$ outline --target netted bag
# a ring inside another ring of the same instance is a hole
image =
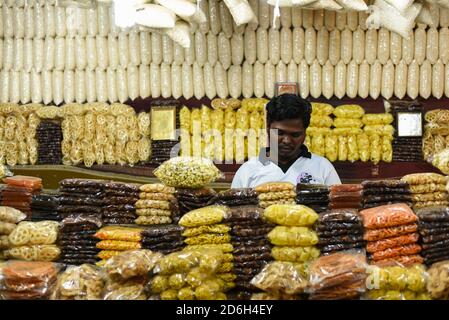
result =
[[[166,185],[174,187],[199,188],[213,182],[222,176],[221,172],[217,169],[211,160],[203,158],[189,157],[175,157],[165,162],[154,171],[155,176],[162,181]]]
[[[318,214],[313,210],[305,206],[301,205],[284,205],[281,204],[277,205],[272,205],[265,209],[264,213],[264,217],[269,221],[273,223],[286,226],[290,226],[305,227],[310,226],[314,224],[318,218]]]
[[[308,228],[304,227],[295,227],[277,226],[268,234],[268,238],[272,244],[280,246],[311,246],[317,244],[318,238],[315,232]]]

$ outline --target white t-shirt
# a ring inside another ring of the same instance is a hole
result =
[[[339,176],[330,161],[323,157],[311,153],[311,158],[303,157],[298,158],[285,173],[282,170],[279,166],[269,160],[264,163],[257,157],[252,158],[241,166],[237,171],[232,182],[231,188],[252,188],[267,182],[289,182],[295,185],[299,183],[321,184],[328,185],[341,184]]]

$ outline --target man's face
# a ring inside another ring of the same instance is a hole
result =
[[[306,136],[306,131],[304,128],[303,123],[301,119],[287,119],[289,120],[275,121],[270,124],[271,139],[278,142],[278,157],[279,161],[286,159],[291,159],[297,157],[300,151],[300,149],[305,140]]]

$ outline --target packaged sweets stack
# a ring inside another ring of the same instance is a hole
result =
[[[217,193],[213,189],[209,188],[190,189],[182,188],[177,188],[176,191],[176,196],[177,202],[179,206],[179,212],[181,216],[192,210],[202,208],[209,205],[214,200]]]
[[[140,249],[142,248],[142,234],[143,229],[135,226],[105,226],[98,230],[94,235],[95,238],[101,240],[96,243],[96,248],[103,250],[98,253],[98,257],[103,260],[96,264],[101,266],[110,258],[122,252],[122,251]]]
[[[255,189],[258,194],[259,202],[260,207],[266,208],[274,204],[295,204],[296,198],[295,186],[288,182],[271,182],[269,183],[265,183],[258,186]]]
[[[446,150],[449,146],[447,142],[449,131],[449,112],[445,109],[434,109],[426,112],[424,117],[426,122],[424,129],[424,134],[422,140],[423,147],[422,151],[424,159],[428,162],[440,168],[440,167],[444,168],[444,163],[443,159],[437,159],[441,157],[440,153],[444,155]],[[443,172],[448,170],[444,169]]]
[[[62,164],[62,151],[61,147],[62,135],[61,123],[49,120],[45,120],[40,123],[36,131],[38,146],[38,164],[48,164],[57,165]]]
[[[311,209],[302,205],[272,205],[264,210],[264,218],[268,221],[277,225],[273,230],[268,233],[268,238],[273,247],[271,253],[274,259],[280,261],[292,262],[299,265],[295,267],[301,269],[305,275],[307,272],[308,264],[319,256],[320,252],[315,246],[318,242],[318,238],[316,232],[312,229],[312,225],[317,221],[318,215]]]
[[[85,263],[94,264],[99,260],[97,256],[100,250],[95,247],[98,241],[94,236],[98,229],[102,227],[102,222],[99,216],[85,215],[81,214],[76,216],[68,217],[61,221],[60,226],[59,245],[61,249],[61,262],[70,265],[80,265]]]
[[[70,216],[76,216],[82,214],[95,216],[101,219],[103,210],[102,207],[105,202],[105,183],[108,181],[100,180],[78,179],[65,179],[61,181],[59,190],[61,194],[59,201],[58,211],[62,218]]]
[[[256,191],[252,188],[233,188],[235,189],[230,189],[222,191],[218,193],[210,200],[210,204],[223,205],[231,207],[235,206],[250,205],[258,205],[258,195]]]
[[[449,299],[449,260],[445,260],[432,264],[428,270],[427,291],[430,295],[432,299],[442,299],[446,300]]]
[[[331,132],[330,128],[332,127],[333,123],[333,119],[330,117],[335,109],[331,105],[322,103],[316,103],[312,103],[312,110],[310,122],[310,125],[307,129],[306,145],[307,145],[310,151],[321,156],[326,156],[326,148],[325,139],[329,136]]]
[[[51,262],[38,262],[11,260],[0,266],[0,299],[9,300],[41,300],[48,299],[52,293],[57,280],[57,275],[61,266]]]
[[[365,242],[363,238],[363,227],[361,219],[357,209],[333,209],[331,211],[319,214],[318,222],[316,228],[319,239],[318,246],[322,254],[327,254],[339,251],[345,251],[351,249],[361,249],[365,248]]]
[[[363,125],[362,119],[361,119],[365,112],[361,106],[357,105],[340,105],[334,109],[333,113],[335,117],[333,124],[335,128],[332,133],[326,141],[326,154],[331,152],[335,157],[335,146],[338,146],[338,161],[349,161],[353,162],[360,159],[366,161],[361,153],[362,149],[359,145],[359,137],[363,132],[361,129]],[[337,159],[331,159],[331,161],[335,161]]]
[[[419,209],[416,212],[419,218],[418,229],[421,236],[420,239],[422,250],[421,254],[424,258],[425,263],[429,265],[440,261],[449,259],[449,235],[448,231],[449,223],[449,207],[436,206],[434,207],[430,207]]]
[[[363,252],[356,250],[350,250],[319,257],[310,265],[309,270],[310,275],[309,280],[309,285],[306,292],[310,293],[309,298],[313,300],[328,300],[357,299],[365,292],[366,286],[365,282],[367,277],[366,270],[368,266],[366,260],[366,256]]]
[[[103,269],[106,274],[106,280],[103,297],[104,300],[146,300],[148,297],[146,293],[146,285],[149,280],[149,276],[158,263],[164,256],[160,253],[156,253],[149,250],[129,250],[114,256],[105,262]]]
[[[305,269],[303,264],[293,262],[281,261],[271,261],[251,280],[251,284],[257,288],[263,291],[263,293],[253,293],[250,300],[299,300],[304,292],[308,285],[308,274]]]
[[[16,228],[18,223],[26,219],[26,215],[18,210],[10,207],[0,206],[0,260],[6,259],[4,251],[10,249],[11,245],[9,240],[9,236]]]
[[[360,212],[365,230],[364,239],[368,241],[366,247],[371,263],[380,266],[384,266],[393,265],[397,263],[407,266],[418,263],[423,263],[423,259],[419,254],[421,251],[421,247],[418,243],[419,238],[417,222],[418,218],[408,205],[400,203],[396,204],[386,205],[362,210]]]
[[[436,173],[417,173],[407,175],[401,178],[401,180],[409,184],[411,193],[412,195],[413,209],[418,209],[431,206],[449,206],[449,196],[446,189],[447,177]]]
[[[392,143],[393,147],[393,161],[423,161],[423,137],[398,137],[395,131],[394,139]],[[419,112],[424,113],[423,106],[416,100],[412,101],[388,101],[391,106],[390,111],[394,117],[394,121],[392,125],[397,129],[398,112]]]
[[[249,299],[254,292],[259,291],[257,288],[250,284],[251,279],[260,272],[267,262],[272,261],[271,251],[271,247],[267,237],[268,233],[273,229],[274,225],[267,222],[263,216],[263,209],[255,205],[244,205],[238,206],[230,207],[230,214],[225,220],[230,229],[232,243],[234,250],[233,254],[234,258],[234,273],[236,277],[235,281],[237,294],[237,299]]]
[[[65,271],[59,274],[58,277],[55,288],[52,293],[50,299],[53,300],[101,300],[106,278],[103,271],[97,267],[89,264],[83,264],[79,266],[68,266]]]
[[[221,258],[221,262],[217,268],[215,273],[227,275],[225,277],[231,277],[229,274],[233,272],[233,257],[227,249],[228,245],[232,248],[231,242],[230,227],[225,222],[230,215],[230,208],[224,206],[214,205],[187,212],[179,221],[179,225],[185,228],[182,234],[185,238],[184,242],[188,245],[185,250],[197,250],[203,248],[208,248],[210,245],[223,247],[226,254]],[[226,289],[231,289],[234,285],[233,279],[226,282]]]
[[[394,128],[391,124],[394,120],[393,115],[389,113],[381,113],[377,114],[365,114],[362,119],[364,132],[358,138],[359,148],[362,161],[362,157],[368,157],[375,165],[380,161],[391,162],[393,158],[393,151],[392,142],[394,138]],[[367,142],[364,137],[368,137]],[[365,152],[369,150],[369,154]]]
[[[155,276],[151,280],[147,287],[147,291],[150,295],[150,299],[173,300],[226,300],[227,296],[224,292],[226,289],[226,282],[218,277],[219,267],[223,264],[224,254],[220,249],[200,249],[193,251],[183,251],[171,253],[161,259],[154,269]]]
[[[175,147],[179,144],[179,140],[152,140],[151,143],[151,154],[150,163],[153,165],[159,165],[168,160],[171,158],[171,154],[177,149]],[[175,154],[177,154],[176,151]]]
[[[328,210],[329,202],[329,189],[327,185],[313,184],[299,183],[296,187],[296,191],[297,195],[296,199],[296,203],[307,206],[313,210],[318,213]]]
[[[430,296],[426,291],[426,281],[428,277],[425,267],[421,264],[417,264],[407,267],[406,267],[399,264],[385,267],[369,266],[367,269],[368,276],[366,281],[367,287],[366,298],[373,300],[430,300]]]
[[[185,247],[184,238],[182,235],[183,228],[181,226],[173,224],[167,224],[163,225],[157,225],[149,226],[145,227],[141,234],[142,236],[142,248],[151,250],[156,252],[160,252],[164,254],[168,254],[177,251],[181,250]]]
[[[135,221],[135,223],[140,225],[167,224],[172,223],[173,219],[177,216],[177,206],[175,196],[175,190],[173,187],[169,187],[162,184],[148,184],[140,186],[139,199],[135,204],[136,208],[136,213],[138,217]]]
[[[104,185],[104,198],[102,214],[103,224],[133,224],[137,217],[135,204],[139,197],[139,185],[130,183],[116,182],[106,182]]]
[[[32,215],[31,220],[36,221],[49,220],[60,221],[61,219],[57,209],[59,204],[59,192],[55,191],[46,191],[32,196],[31,205]]]
[[[362,184],[342,184],[340,185],[334,185],[330,187],[330,191],[329,195],[330,201],[330,209],[350,208],[357,209],[361,208],[362,200]]]
[[[398,203],[405,203],[412,207],[412,198],[409,187],[408,183],[404,181],[398,180],[368,180],[362,182],[363,190],[362,192],[363,194],[362,200],[363,204],[363,208],[370,208],[383,205]]]
[[[6,186],[2,191],[2,205],[12,207],[17,209],[28,215],[27,216],[27,220],[31,218],[31,206],[30,208],[31,200],[33,195],[38,193],[42,188],[42,179],[36,177],[24,176],[17,175],[17,176],[8,177],[4,179]]]
[[[4,251],[5,256],[10,259],[14,259],[32,261],[56,261],[59,257],[61,253],[60,249],[56,244],[58,237],[58,222],[54,221],[46,221],[36,222],[22,221],[17,226],[9,235],[10,248]]]

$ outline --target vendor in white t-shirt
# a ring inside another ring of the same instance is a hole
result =
[[[232,188],[241,188],[254,187],[267,182],[290,182],[294,184],[303,183],[332,185],[341,183],[339,176],[333,166],[326,158],[310,153],[304,143],[306,136],[306,130],[310,123],[311,109],[311,103],[296,95],[290,94],[283,94],[272,99],[266,106],[267,114],[267,127],[270,140],[270,148],[262,149],[258,158],[251,158],[238,169],[232,183]]]

